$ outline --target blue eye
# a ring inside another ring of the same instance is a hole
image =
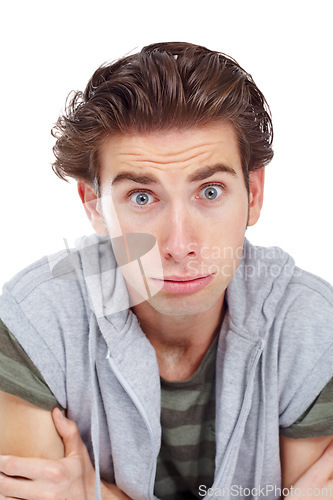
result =
[[[150,204],[153,200],[153,198],[149,193],[145,192],[137,192],[133,194],[132,194],[130,198],[130,199],[133,203],[137,205],[142,206]]]
[[[217,198],[222,194],[223,190],[220,186],[214,185],[210,185],[212,186],[207,186],[203,188],[200,192],[200,197],[209,200],[213,200]]]

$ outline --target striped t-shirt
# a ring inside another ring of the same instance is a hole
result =
[[[155,495],[162,500],[176,500],[198,498],[199,485],[204,485],[208,488],[213,484],[215,460],[215,364],[218,338],[216,337],[195,373],[189,378],[184,381],[171,382],[161,378],[161,415],[162,437],[161,447],[157,463],[157,470],[155,484]]]

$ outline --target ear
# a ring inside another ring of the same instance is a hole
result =
[[[106,235],[107,233],[98,205],[98,199],[96,194],[94,190],[90,185],[83,181],[78,181],[78,192],[84,207],[86,213],[96,233],[102,235]]]
[[[263,203],[264,185],[265,171],[264,167],[263,167],[255,171],[249,173],[249,187],[250,191],[249,200],[249,209],[248,226],[253,226],[258,221]]]

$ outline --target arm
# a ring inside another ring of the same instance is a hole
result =
[[[333,436],[301,439],[294,439],[283,436],[280,436],[281,471],[282,475],[282,488],[286,488],[290,489],[291,486],[299,486],[304,489],[309,488],[324,488],[333,487],[333,445],[329,446],[333,441]]]
[[[28,500],[42,499],[44,492],[50,493],[50,489],[54,490],[55,494],[54,498],[73,500],[94,499],[95,473],[88,452],[81,438],[75,423],[63,417],[59,411],[50,412],[37,407],[19,398],[0,391],[0,454],[5,456],[0,456],[0,471],[5,474],[0,483],[0,495],[13,496]],[[114,485],[101,481],[101,487],[103,500],[126,500],[130,498]],[[15,476],[25,477],[25,481]]]
[[[23,457],[36,457],[53,459],[64,458],[64,447],[61,439],[55,428],[50,411],[39,408],[17,397],[0,391],[0,455],[15,455]]]

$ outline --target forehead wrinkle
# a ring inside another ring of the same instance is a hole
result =
[[[131,158],[135,157],[137,162],[144,163],[151,163],[162,164],[175,163],[185,161],[189,161],[195,158],[198,158],[203,155],[211,154],[212,151],[206,149],[217,144],[215,142],[207,143],[209,142],[200,145],[196,145],[192,147],[188,147],[179,151],[174,152],[169,150],[164,152],[163,150],[141,147],[137,147],[138,151],[132,152],[120,152],[117,154],[121,157],[123,156]],[[205,149],[202,151],[194,152],[199,149]],[[173,159],[177,157],[176,161]]]
[[[163,161],[159,159],[147,159],[143,158],[135,159],[129,159],[126,161],[122,160],[122,163],[126,165],[129,168],[134,168],[136,167],[141,170],[146,167],[150,170],[165,172],[179,169],[179,164],[184,163],[182,170],[186,170],[190,168],[194,168],[203,164],[203,162],[207,162],[211,152],[205,152],[198,155],[194,155],[188,158],[175,161],[170,158],[167,160]],[[197,165],[193,164],[192,160],[196,160]],[[166,164],[169,168],[165,169]]]
[[[137,136],[121,136],[116,138],[112,137],[109,142],[106,142],[101,152],[101,168],[109,178],[125,171],[130,171],[137,176],[155,174],[159,177],[169,174],[173,177],[181,173],[188,177],[199,168],[218,164],[236,168],[237,172],[241,167],[239,156],[238,142],[234,140],[235,132],[229,128],[221,125],[210,128],[188,131],[184,134],[176,134]]]

